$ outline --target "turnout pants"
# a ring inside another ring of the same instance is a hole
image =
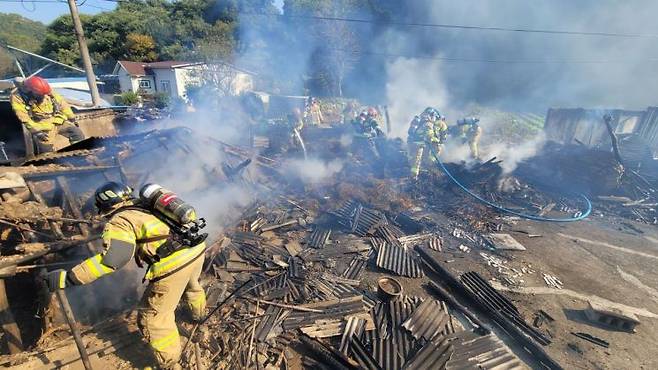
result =
[[[199,282],[199,278],[203,267],[204,257],[201,256],[184,268],[160,280],[149,283],[141,302],[138,317],[138,325],[142,334],[153,350],[160,368],[167,369],[173,368],[179,361],[181,354],[181,343],[175,319],[175,310],[183,296],[194,320],[200,320],[204,318],[206,305],[205,293]]]
[[[478,130],[469,136],[468,141],[469,146],[472,158],[477,159],[479,158],[479,149],[478,147],[481,135],[481,130],[479,127]]]
[[[40,139],[36,136],[33,136],[38,147],[39,153],[45,153],[60,149],[62,148],[57,148],[57,142],[56,137],[61,136],[68,139],[69,143],[73,144],[82,140],[85,138],[81,129],[74,124],[69,122],[64,122],[63,124],[57,126],[51,130],[44,133],[48,134]]]
[[[433,163],[436,161],[429,146],[434,149],[436,155],[441,155],[443,145],[437,142],[425,143],[427,142],[410,142],[408,145],[408,149],[410,164],[410,173],[412,178],[417,179],[423,164]]]

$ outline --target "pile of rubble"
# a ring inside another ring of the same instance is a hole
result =
[[[207,323],[196,340],[202,349],[200,357],[190,361],[201,361],[203,367],[220,368],[278,368],[295,360],[311,368],[328,368],[407,369],[504,365],[508,368],[523,368],[522,363],[498,338],[486,331],[474,331],[461,323],[443,301],[417,296],[423,290],[404,292],[401,284],[388,277],[377,279],[386,273],[417,280],[425,276],[423,263],[414,248],[441,251],[443,242],[434,232],[408,234],[404,231],[423,229],[417,225],[409,229],[410,218],[404,216],[392,217],[354,201],[347,201],[337,208],[324,213],[307,210],[301,202],[283,198],[274,203],[256,205],[244,214],[239,225],[222,240],[213,245],[206,269],[213,276],[207,304],[213,309],[232,290],[236,301],[228,301]]]

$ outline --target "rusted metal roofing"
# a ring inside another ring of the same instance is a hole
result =
[[[416,340],[420,340],[422,338],[426,340],[432,340],[438,337],[453,334],[455,330],[452,324],[452,320],[445,303],[431,299],[427,299],[417,307],[411,315],[401,326],[407,329]]]
[[[399,275],[416,278],[425,276],[424,275],[422,268],[416,259],[407,248],[402,246],[386,243],[379,247],[379,250],[377,256],[376,265],[381,268],[391,271]]]

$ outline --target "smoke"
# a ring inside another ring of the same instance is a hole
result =
[[[386,96],[391,122],[391,136],[406,139],[407,131],[410,122],[414,116],[419,114],[427,107],[438,107],[442,114],[447,114],[442,110],[449,107],[449,96],[445,80],[442,75],[440,62],[431,62],[415,59],[400,58],[386,64],[387,81],[386,86]]]
[[[647,62],[657,57],[649,51],[656,38],[629,38],[488,31],[482,30],[456,30],[418,27],[397,27],[394,32],[384,33],[377,43],[377,48],[391,55],[415,55],[422,63],[417,73],[423,74],[431,64],[431,58],[466,59],[462,60],[446,60],[440,67],[453,104],[462,106],[470,102],[512,110],[543,112],[550,106],[577,106],[596,107],[605,106],[636,109],[656,104],[655,62]],[[534,2],[507,0],[492,2],[469,0],[454,2],[439,2],[428,0],[404,2],[404,11],[395,13],[395,20],[401,22],[440,23],[480,26],[500,26],[514,28],[587,31],[618,33],[658,34],[658,27],[653,19],[658,9],[658,3],[654,1],[585,0],[576,2],[565,0]]]
[[[337,159],[329,161],[325,161],[314,158],[304,160],[302,159],[292,159],[285,162],[283,166],[284,172],[285,174],[301,181],[306,184],[313,185],[319,184],[330,179],[342,170],[343,166],[343,162]]]

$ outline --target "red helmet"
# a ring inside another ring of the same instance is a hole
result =
[[[367,110],[367,115],[372,118],[376,118],[378,115],[378,114],[377,110],[373,107],[369,107]]]
[[[24,83],[25,89],[33,94],[38,96],[42,96],[50,94],[52,90],[50,86],[46,80],[38,76],[34,76],[27,79]]]

